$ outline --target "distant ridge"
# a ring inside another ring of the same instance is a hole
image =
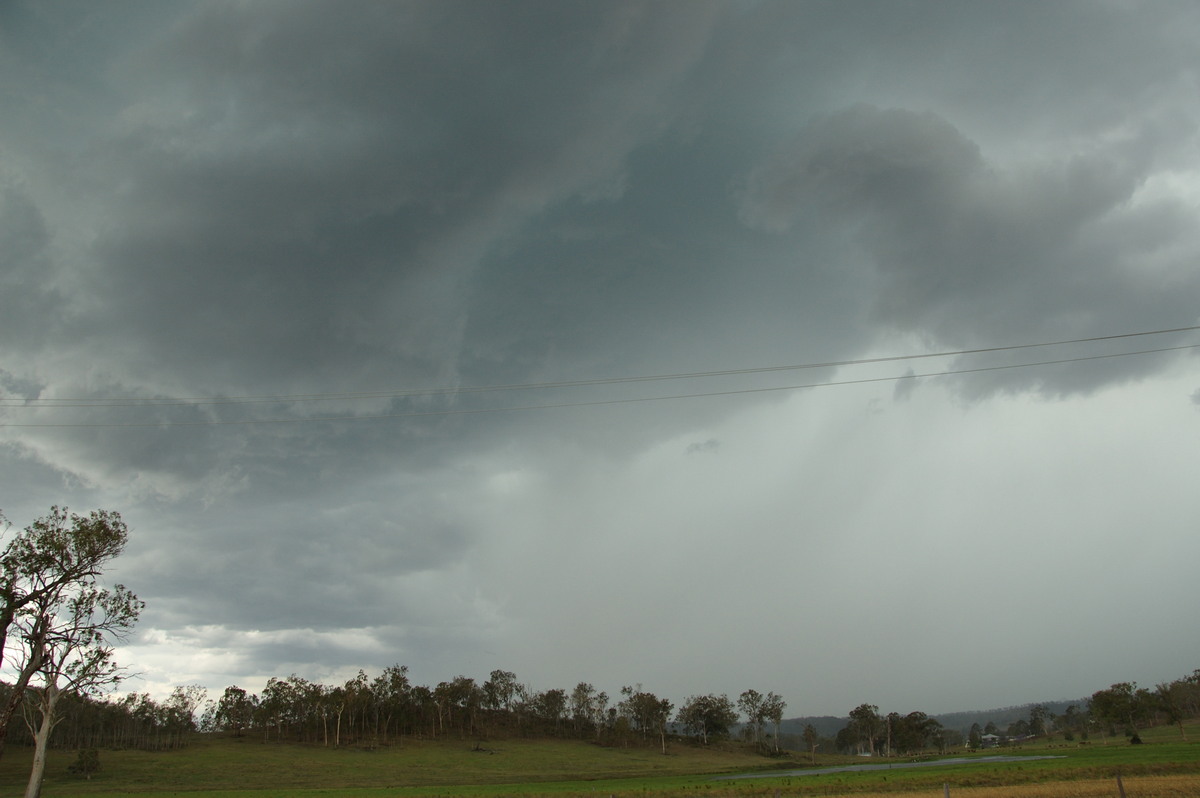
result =
[[[981,728],[992,722],[1003,731],[1013,722],[1023,719],[1028,720],[1033,707],[1041,705],[1049,714],[1062,715],[1069,706],[1074,705],[1082,711],[1087,707],[1088,697],[1079,699],[1036,702],[1015,706],[985,710],[948,713],[934,716],[946,729],[959,730],[966,734],[973,723],[978,723]]]
[[[1062,715],[1070,705],[1076,705],[1081,711],[1087,708],[1088,697],[1079,699],[1033,702],[1021,705],[983,710],[964,711],[932,715],[945,729],[961,731],[965,736],[973,723],[978,723],[981,728],[991,722],[1003,730],[1016,721],[1022,719],[1028,720],[1033,707],[1041,705],[1051,714]],[[850,722],[848,716],[806,716],[783,720],[780,733],[801,735],[806,724],[812,724],[821,737],[833,737]]]
[[[786,719],[782,722],[780,730],[782,735],[790,734],[801,735],[805,726],[812,723],[821,737],[833,737],[849,722],[849,717],[821,716],[808,716],[791,719]]]

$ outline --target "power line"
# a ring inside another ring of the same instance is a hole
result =
[[[694,379],[864,365],[1022,350],[1168,334],[1200,330],[1200,325],[1174,328],[1024,344],[856,359],[696,372],[529,383],[480,386],[467,386],[301,394],[257,395],[219,398],[203,397],[180,397],[169,399],[152,399],[92,400],[76,398],[32,399],[0,397],[0,407],[59,408],[92,407],[152,407],[295,403],[301,402],[456,395],[505,391],[550,389]],[[1145,350],[1149,352],[1168,350]]]
[[[66,423],[0,424],[0,427],[45,428],[156,428],[194,426],[216,426],[305,423],[341,421],[363,421],[428,416],[463,415],[586,407],[798,390],[886,382],[1006,370],[1126,357],[1139,355],[1196,349],[1200,348],[1200,344],[1169,347],[1013,364],[999,365],[925,373],[794,385],[752,388],[657,396],[513,406],[493,408],[460,408],[363,415],[323,416],[265,419],[142,422],[122,423]],[[1018,347],[1002,347],[976,351],[999,351],[1051,344],[1035,344]],[[881,360],[911,359],[925,356],[917,355],[912,357],[885,358]],[[873,359],[855,362],[867,363],[880,361]],[[1129,335],[1154,334],[1148,332]]]

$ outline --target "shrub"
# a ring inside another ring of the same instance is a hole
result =
[[[80,749],[75,762],[68,766],[67,770],[71,775],[82,776],[90,780],[91,776],[100,769],[98,750],[94,748],[89,749]]]

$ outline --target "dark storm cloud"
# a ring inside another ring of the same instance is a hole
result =
[[[1128,205],[1152,173],[1155,132],[1148,131],[1033,164],[990,165],[977,147],[946,120],[931,113],[857,105],[814,123],[749,175],[740,196],[742,217],[747,223],[781,233],[818,215],[849,227],[881,278],[872,313],[878,325],[923,334],[942,347],[968,347],[990,342],[1018,343],[1084,337],[1115,329],[1134,330],[1194,319],[1188,300],[1200,286],[1200,279],[1181,262],[1169,263],[1170,279],[1148,282],[1125,268],[1145,239],[1136,232],[1141,225],[1172,226],[1182,220],[1181,207],[1157,207],[1151,214]],[[1061,372],[1062,386],[1031,371],[1027,377],[1007,375],[992,386],[1041,385],[1049,390],[1089,388],[1151,369],[1156,361],[1146,359],[1098,368],[1077,368]],[[1124,236],[1091,229],[1119,230]]]
[[[121,312],[121,343],[145,351],[146,368],[173,371],[182,362],[190,375],[246,387],[280,380],[298,385],[362,377],[374,368],[406,382],[453,381],[469,307],[466,286],[494,246],[553,201],[618,193],[627,151],[670,117],[670,89],[678,72],[700,53],[710,14],[697,5],[675,15],[669,8],[555,4],[504,7],[476,4],[369,5],[349,16],[326,4],[205,5],[150,51],[122,68],[155,77],[124,131],[94,154],[120,187],[97,250],[103,265],[90,286]]]
[[[375,2],[117,3],[8,4],[0,15],[0,140],[0,379],[3,422],[87,425],[3,428],[0,507],[22,524],[55,502],[120,508],[136,532],[119,574],[150,602],[141,654],[156,686],[207,675],[330,673],[407,661],[431,680],[504,666],[548,681],[623,678],[586,669],[635,647],[652,652],[626,675],[661,689],[738,692],[757,677],[794,680],[795,662],[811,664],[840,702],[865,683],[882,644],[904,647],[868,589],[821,617],[791,608],[825,606],[854,579],[900,593],[935,551],[943,573],[916,592],[924,607],[1019,571],[1028,546],[1117,581],[1109,553],[1136,514],[1146,550],[1191,551],[1177,476],[1195,471],[1175,427],[1194,383],[1180,389],[1177,355],[989,372],[945,386],[916,378],[864,389],[737,393],[832,379],[833,368],[491,392],[375,393],[703,372],[1064,339],[1193,324],[1197,291],[1196,7],[1191,4],[800,3]],[[723,589],[733,579],[785,586],[782,655],[747,665],[762,596]],[[1009,611],[989,619],[976,648],[1011,651],[1029,618]],[[876,369],[878,377],[1023,362],[1025,352]],[[1145,507],[1117,502],[1129,457],[1153,474]],[[900,653],[896,695],[925,695],[916,645]],[[568,405],[707,392],[725,396],[632,404]],[[1113,342],[1048,352],[1047,358],[1123,352]],[[872,630],[863,650],[843,635],[847,618]],[[28,407],[32,399],[89,399],[88,407]],[[936,644],[939,630],[916,621],[911,638]],[[714,636],[733,641],[725,654],[702,650]],[[979,673],[969,650],[955,670]]]
[[[62,298],[56,289],[54,265],[49,253],[50,237],[44,218],[33,200],[19,182],[5,179],[4,151],[0,148],[0,315],[7,330],[6,341],[9,346],[24,349],[32,346],[45,335],[47,325],[55,325]],[[31,387],[26,380],[17,380],[24,383],[26,396]]]

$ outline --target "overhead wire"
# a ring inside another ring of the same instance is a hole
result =
[[[675,394],[477,408],[454,407],[369,414],[319,415],[288,418],[212,419],[188,421],[36,423],[0,423],[0,427],[23,428],[163,428],[167,427],[281,424],[376,420],[428,416],[467,415],[600,406],[786,391],[919,379],[1111,359],[1200,348],[1200,343],[1131,351],[928,372],[778,386],[757,387]],[[883,363],[909,360],[1022,350],[1039,347],[1103,341],[1199,330],[1200,326],[1195,326],[1040,343],[805,364],[663,375],[478,387],[463,389],[292,395],[285,397],[242,397],[241,400],[143,403],[44,405],[47,409],[76,407],[195,406],[256,401],[280,402],[316,398],[394,398],[502,390],[558,388],[777,372],[781,371]]]
[[[255,395],[224,397],[125,398],[118,400],[92,400],[77,398],[38,398],[0,397],[0,407],[38,407],[42,408],[111,407],[203,406],[245,404],[271,404],[362,399],[403,398],[525,390],[536,390],[695,379],[854,366],[944,357],[953,357],[1114,340],[1200,330],[1198,326],[1192,326],[1023,344],[866,358],[695,372],[476,386],[462,386],[300,394]],[[1164,350],[1147,350],[1129,354],[1140,354]]]

